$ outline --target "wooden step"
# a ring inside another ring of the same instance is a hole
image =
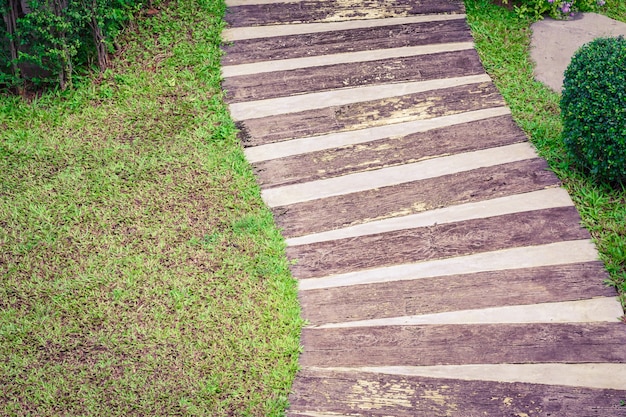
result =
[[[364,0],[360,1],[348,0],[318,0],[314,1],[274,1],[270,3],[254,1],[242,3],[231,3],[226,16],[226,22],[233,27],[286,24],[370,19],[386,17],[394,17],[415,15],[464,13],[464,6],[461,0],[438,1],[434,0],[421,0],[417,3],[413,0]]]

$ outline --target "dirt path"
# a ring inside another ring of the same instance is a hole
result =
[[[409,0],[324,0],[293,2],[270,0],[230,0],[226,36],[232,42],[222,63],[231,114],[239,124],[248,159],[253,164],[266,201],[287,240],[293,275],[298,279],[303,314],[309,325],[303,330],[301,364],[290,399],[290,416],[456,416],[460,417],[541,416],[626,416],[620,401],[626,399],[626,329],[617,319],[622,313],[614,289],[603,286],[606,273],[570,199],[511,118],[509,110],[483,68],[474,49],[461,1]]]

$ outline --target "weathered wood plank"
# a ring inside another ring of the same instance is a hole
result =
[[[620,405],[626,397],[626,390],[597,389],[524,383],[514,383],[430,378],[415,376],[401,376],[367,373],[354,373],[304,369],[300,371],[296,379],[289,399],[291,416],[299,415],[294,410],[364,417],[369,416],[385,416],[412,417],[417,416],[440,417],[452,416],[459,417],[541,416],[560,417],[585,417],[626,417],[626,408]]]
[[[262,188],[266,188],[327,178],[402,164],[417,162],[423,159],[506,145],[526,141],[526,136],[508,115],[403,136],[379,140],[363,144],[352,145],[294,156],[254,163],[255,172]]]
[[[303,317],[312,325],[335,323],[390,317],[396,317],[514,305],[523,305],[616,296],[615,289],[605,286],[602,282],[608,277],[603,262],[594,262],[532,268],[497,271],[377,284],[362,285],[315,290],[301,291],[299,296]]]
[[[233,120],[239,121],[284,114],[293,113],[339,106],[351,105],[365,101],[379,100],[436,90],[481,83],[488,83],[492,81],[487,74],[483,74],[423,81],[383,84],[347,89],[334,89],[329,91],[315,92],[271,99],[236,103],[230,104],[229,108]]]
[[[460,204],[539,190],[560,184],[555,175],[548,169],[547,164],[542,158],[528,160],[468,171],[420,181],[413,182],[361,192],[274,208],[274,216],[285,237],[294,237],[389,218]]]
[[[227,78],[222,85],[227,93],[227,101],[231,103],[280,97],[303,93],[323,91],[334,89],[410,81],[422,81],[471,75],[483,74],[484,70],[474,49],[458,51],[355,63],[331,65],[268,73],[263,75],[245,75]]]
[[[301,339],[304,350],[300,357],[300,366],[339,367],[368,366],[414,366],[511,363],[583,363],[626,362],[626,333],[621,322],[613,323],[553,323],[513,324],[469,324],[410,326],[393,326],[326,329],[304,328]]]
[[[295,1],[291,3],[281,3],[278,8],[275,4],[261,4],[230,7],[225,17],[228,24],[233,27],[254,26],[293,23],[330,22],[336,21],[355,20],[408,16],[422,14],[455,13],[464,13],[464,7],[463,2],[459,0],[442,1],[432,0],[422,0],[418,1],[410,0],[365,0],[361,1],[347,0],[316,0],[314,1]]]
[[[295,35],[278,36],[269,38],[251,39],[236,41],[225,48],[226,55],[222,57],[222,64],[226,66],[258,62],[335,54],[351,52],[376,50],[412,46],[417,46],[461,42],[469,42],[473,41],[464,18],[455,20],[434,22],[414,23],[366,28],[341,30],[337,31]]]
[[[468,111],[502,106],[506,104],[492,82],[487,82],[434,90],[389,98],[278,115],[246,120],[237,124],[240,130],[239,136],[245,146],[252,146],[324,134],[404,122],[461,113]]]
[[[378,140],[401,137],[412,134],[485,119],[503,116],[510,116],[510,112],[505,106],[465,112],[448,116],[380,126],[352,131],[333,133],[326,135],[283,141],[244,149],[245,157],[253,164],[259,162],[273,159],[282,158],[346,146],[364,144]]]
[[[416,15],[392,18],[385,18],[328,22],[319,22],[296,24],[260,26],[232,27],[225,28],[222,32],[222,36],[227,43],[246,39],[265,38],[337,31],[364,28],[369,28],[427,22],[455,20],[466,17],[464,14],[438,14],[434,15]],[[250,0],[242,0],[242,3],[238,5],[251,5]],[[266,3],[276,3],[275,0],[271,1],[267,0]],[[231,7],[238,6],[234,4],[230,4]],[[233,0],[228,0],[229,4]]]
[[[397,231],[292,247],[288,247],[286,252],[289,258],[298,262],[290,267],[295,278],[302,279],[317,277],[391,265],[447,258],[516,247],[537,245],[569,240],[588,239],[590,234],[579,225],[580,218],[574,206],[569,206],[500,216]]]

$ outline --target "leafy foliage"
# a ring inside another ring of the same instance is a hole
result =
[[[580,166],[598,180],[613,183],[626,182],[626,40],[622,37],[617,38],[599,38],[582,47],[574,56],[565,74],[561,106],[563,121],[563,141],[569,153]]]
[[[142,4],[142,0],[32,0],[27,3],[23,0],[4,0],[0,5],[0,10],[5,24],[0,26],[0,86],[7,88],[23,87],[25,82],[30,82],[36,85],[58,85],[63,89],[71,85],[75,68],[90,66],[96,62],[101,72],[108,66],[107,54],[113,50],[113,40],[123,26],[132,18],[133,14]]]
[[[595,11],[600,7],[604,6],[606,0],[519,0],[514,3],[515,12],[521,17],[525,18],[540,19],[547,15],[555,19],[567,19],[571,17],[578,11],[583,12]],[[504,3],[508,3],[508,0],[503,0]]]

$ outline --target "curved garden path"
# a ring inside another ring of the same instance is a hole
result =
[[[614,290],[602,284],[607,275],[567,193],[513,121],[508,108],[479,61],[465,17],[463,3],[458,0],[306,0],[229,0],[227,38],[230,42],[223,60],[224,86],[233,118],[238,122],[247,157],[254,166],[262,192],[286,238],[304,316],[308,323],[302,334],[301,366],[290,397],[290,416],[496,416],[626,416],[626,350],[626,327],[617,320],[623,314]]]

